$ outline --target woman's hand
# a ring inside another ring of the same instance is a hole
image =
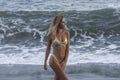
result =
[[[65,69],[66,65],[67,64],[63,61],[61,64],[62,69]]]
[[[47,63],[45,61],[44,66],[44,70],[47,70]]]

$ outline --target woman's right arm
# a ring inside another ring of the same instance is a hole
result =
[[[47,47],[45,56],[44,65],[45,71],[46,69],[47,61],[51,48],[52,41],[51,36],[52,35],[48,35],[47,40]]]

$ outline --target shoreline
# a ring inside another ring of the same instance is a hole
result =
[[[120,80],[120,64],[111,64],[95,63],[85,63],[87,64],[83,63],[85,64],[69,65],[67,65],[65,69],[66,74],[67,73],[70,80]],[[54,76],[54,72],[52,70],[49,65],[48,65],[47,69],[48,68],[46,72],[43,68],[43,65],[39,65],[23,64],[0,64],[0,79],[3,80],[53,80]]]

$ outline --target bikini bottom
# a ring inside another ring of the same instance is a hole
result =
[[[56,61],[60,63],[63,61],[64,60],[62,60],[57,57],[52,53],[53,54],[51,54]]]

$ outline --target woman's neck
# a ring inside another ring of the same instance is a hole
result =
[[[63,31],[65,29],[62,27],[58,27],[57,33],[58,31],[58,33]]]

